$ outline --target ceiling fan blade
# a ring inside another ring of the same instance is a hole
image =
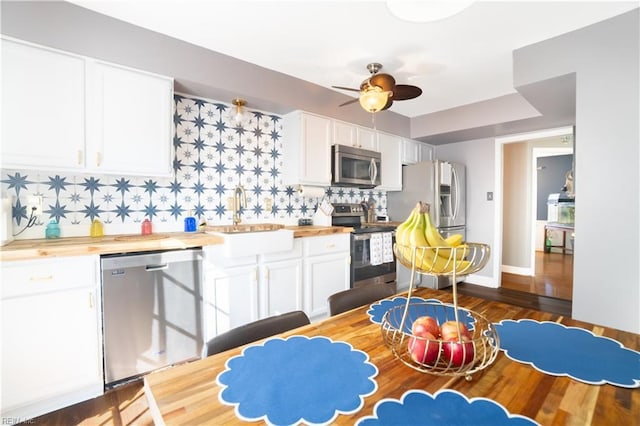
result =
[[[419,87],[410,85],[404,85],[400,84],[395,86],[395,88],[393,91],[393,100],[407,100],[415,98],[421,95],[423,91]]]
[[[349,101],[343,103],[338,106],[340,107],[345,106],[359,101],[359,98],[354,98],[356,99],[353,99]]]
[[[330,86],[333,88],[343,90],[358,92],[361,92],[359,91],[361,90],[352,88],[337,86]]]

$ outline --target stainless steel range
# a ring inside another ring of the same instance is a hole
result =
[[[396,262],[392,247],[395,240],[395,226],[390,225],[383,222],[369,223],[365,221],[366,213],[360,204],[333,203],[334,211],[332,215],[332,226],[344,226],[353,228],[351,235],[351,287],[355,287],[379,283],[387,283],[395,288],[396,284]]]

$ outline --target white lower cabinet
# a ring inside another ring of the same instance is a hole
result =
[[[1,416],[22,421],[101,395],[103,391],[102,347],[99,256],[80,256],[76,257],[26,261],[1,262],[3,280],[1,294],[2,330],[2,371]]]
[[[329,296],[336,292],[348,289],[350,285],[350,233],[303,238],[304,276],[303,280],[304,286],[304,309],[311,320],[318,320],[328,316],[328,305],[327,300]]]
[[[295,239],[293,252],[264,255],[259,257],[259,267],[261,282],[259,294],[261,318],[298,310],[303,310],[302,247],[301,239]]]
[[[204,248],[205,269],[203,294],[204,300],[204,329],[205,341],[233,328],[262,318],[302,309],[314,321],[328,316],[327,299],[333,293],[350,288],[350,234],[346,233],[326,236],[295,238],[292,251],[264,255],[235,258],[224,257],[223,245],[208,246]]]
[[[231,329],[258,319],[291,311],[302,309],[302,272],[301,243],[295,241],[293,250],[274,254],[236,258],[224,258],[222,245],[204,247],[205,259],[204,311],[204,331],[206,340]]]

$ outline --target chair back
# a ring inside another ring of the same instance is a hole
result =
[[[258,320],[232,329],[213,338],[204,345],[202,353],[202,358],[268,337],[291,330],[295,328],[310,324],[308,316],[302,311],[291,312]]]
[[[330,315],[333,316],[350,310],[396,294],[395,284],[388,284],[378,284],[364,285],[339,292],[329,296],[328,301]]]

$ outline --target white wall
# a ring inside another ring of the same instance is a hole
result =
[[[466,212],[467,224],[466,229],[468,241],[489,244],[493,250],[494,245],[494,202],[486,199],[487,192],[494,192],[494,171],[495,167],[494,154],[494,138],[488,138],[436,146],[435,157],[438,159],[461,163],[466,165]],[[496,266],[494,265],[495,253],[491,253],[492,258],[484,269],[468,277],[466,282],[494,287],[498,286],[495,272]]]

